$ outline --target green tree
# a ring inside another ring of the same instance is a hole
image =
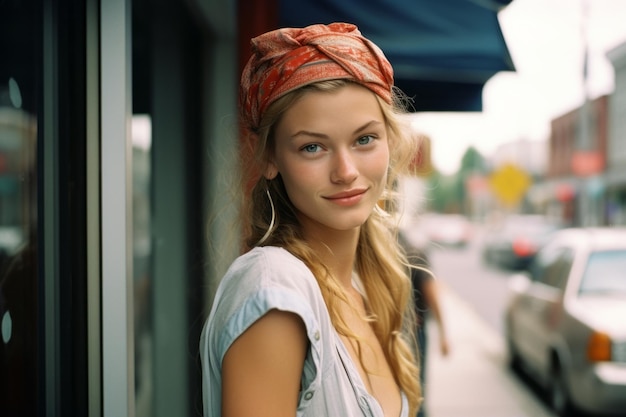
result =
[[[455,180],[457,203],[459,208],[459,212],[469,215],[467,211],[469,206],[467,199],[467,195],[466,186],[468,178],[472,175],[483,174],[486,172],[486,162],[484,157],[477,149],[472,146],[470,146],[465,152],[461,160],[461,165],[456,175],[456,182]]]
[[[470,146],[465,152],[461,160],[461,164],[459,172],[462,176],[466,176],[475,173],[485,173],[486,169],[486,164],[485,159],[481,153],[477,149],[472,146]]]
[[[441,213],[454,212],[457,202],[455,196],[455,176],[445,175],[435,169],[428,178],[428,205],[430,210]]]
[[[460,213],[464,212],[466,195],[465,186],[467,178],[473,174],[486,172],[486,161],[482,154],[474,147],[469,147],[464,154],[462,158],[459,170],[455,173],[451,175],[445,175],[440,172],[434,166],[432,172],[428,179],[428,189],[429,209],[433,211],[444,213]]]

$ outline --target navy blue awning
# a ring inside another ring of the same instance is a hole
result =
[[[364,35],[380,46],[394,67],[396,85],[414,100],[415,111],[482,111],[482,89],[486,81],[498,72],[515,70],[497,18],[498,11],[512,0],[280,0],[279,21],[280,26],[299,27],[311,24],[342,21],[356,24]]]

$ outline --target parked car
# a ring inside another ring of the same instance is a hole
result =
[[[538,249],[543,245],[553,232],[560,228],[558,222],[542,215],[511,215],[495,225],[488,227],[483,241],[482,256],[486,263],[503,269],[516,270],[525,268],[535,255]]]
[[[594,416],[605,415],[626,415],[626,229],[594,228],[590,229],[572,228],[556,232],[548,243],[539,251],[526,272],[518,273],[510,278],[511,296],[505,310],[505,332],[510,362],[515,369],[523,370],[544,388],[551,405],[560,416],[568,415],[574,410],[587,412]]]
[[[422,217],[421,222],[425,230],[430,243],[438,246],[455,247],[464,247],[468,245],[472,239],[473,229],[472,224],[468,218],[461,214],[447,214],[431,213]]]

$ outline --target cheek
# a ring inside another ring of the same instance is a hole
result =
[[[379,156],[375,159],[371,165],[370,164],[372,174],[381,178],[382,179],[386,179],[388,173],[389,167],[389,154],[388,150],[386,150],[381,152]]]
[[[288,178],[290,182],[295,183],[300,183],[305,184],[309,180],[311,176],[315,175],[317,170],[309,164],[300,163],[287,159],[283,159],[279,164],[278,168],[282,175],[284,180]]]
[[[280,171],[288,194],[293,200],[294,194],[298,194],[309,190],[319,183],[319,177],[322,171],[321,169],[305,164],[292,164],[286,163],[281,166]]]

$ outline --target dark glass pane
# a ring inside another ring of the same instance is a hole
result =
[[[151,206],[151,162],[152,130],[151,119],[149,115],[134,115],[132,123],[133,157],[132,163],[133,169],[133,249],[134,291],[135,361],[135,400],[137,417],[148,417],[153,415],[153,342],[154,338],[152,324],[153,315],[151,302],[152,284],[151,263],[152,255]]]
[[[0,339],[0,415],[8,417],[35,415],[39,405],[38,380],[42,372],[37,352],[39,337],[37,322],[39,311],[37,279],[38,269],[36,246],[38,237],[37,220],[37,142],[39,111],[41,97],[39,79],[40,58],[42,45],[41,24],[42,4],[37,1],[0,1],[0,110]]]

